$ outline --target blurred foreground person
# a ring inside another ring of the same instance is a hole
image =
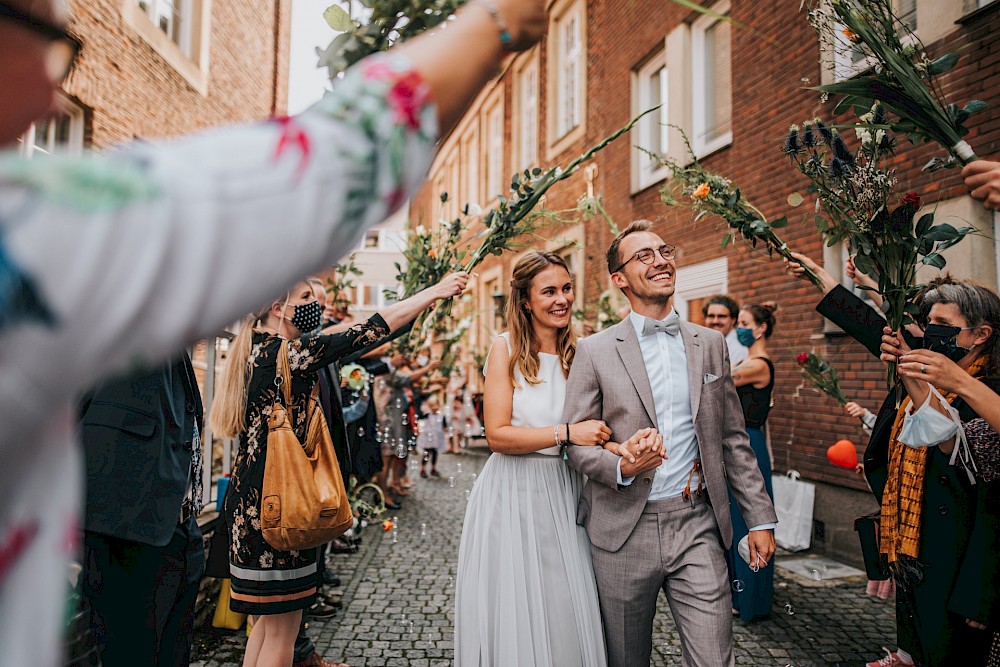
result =
[[[67,590],[66,569],[75,552],[81,500],[81,457],[74,445],[74,400],[85,388],[132,365],[157,366],[191,341],[218,331],[240,315],[356,246],[366,228],[383,220],[405,200],[423,178],[438,134],[448,132],[486,81],[497,71],[505,50],[526,49],[540,38],[547,24],[542,0],[474,1],[446,29],[357,64],[324,100],[295,118],[208,132],[192,139],[133,146],[113,156],[26,161],[13,153],[0,157],[0,424],[0,443],[0,665],[56,665],[60,659],[59,634]],[[59,84],[69,72],[81,44],[67,32],[68,14],[57,0],[0,0],[0,90],[0,145],[8,145],[53,109]]]

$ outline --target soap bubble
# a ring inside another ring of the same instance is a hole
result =
[[[456,485],[456,480],[454,476],[450,476],[448,481],[449,483],[449,487],[454,488]]]
[[[365,435],[365,429],[362,427],[358,427],[357,432],[357,436],[362,439]]]
[[[790,604],[786,604],[785,607],[786,613],[789,615],[794,615],[794,610],[792,605]]]
[[[734,580],[732,583],[733,590],[739,593],[744,591],[745,587],[744,583],[740,580]]]
[[[457,463],[456,468],[457,474],[460,475],[461,475],[462,471],[462,465],[461,463]]]

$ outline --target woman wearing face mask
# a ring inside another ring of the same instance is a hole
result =
[[[243,667],[290,665],[302,611],[316,600],[316,549],[283,552],[272,547],[263,539],[260,522],[260,507],[267,450],[268,414],[272,405],[279,400],[280,387],[276,385],[278,354],[283,341],[288,341],[288,354],[296,437],[305,438],[305,406],[317,380],[317,371],[341,357],[365,347],[390,334],[435,301],[461,294],[469,280],[466,273],[456,273],[410,298],[393,305],[364,322],[334,334],[310,333],[320,325],[322,309],[308,282],[298,282],[286,296],[247,319],[233,343],[211,415],[213,429],[222,436],[241,439],[222,513],[230,529],[231,607],[234,611],[258,616],[247,644]]]
[[[764,478],[767,494],[773,498],[771,479],[772,467],[763,429],[771,406],[771,398],[774,382],[774,368],[766,350],[766,341],[773,333],[777,306],[773,304],[746,304],[739,312],[735,331],[739,342],[748,349],[748,356],[733,367],[732,375],[741,403],[751,445]],[[729,500],[734,533],[732,546],[726,553],[731,582],[738,582],[733,585],[733,614],[745,622],[769,616],[771,612],[774,569],[773,560],[762,567],[754,563],[748,564],[739,554],[738,547],[741,540],[750,533],[734,497],[730,492]]]
[[[994,475],[996,451],[1000,444],[995,430],[1000,389],[1000,297],[988,288],[965,281],[941,285],[924,295],[920,312],[926,319],[922,350],[911,350],[886,328],[882,346],[882,361],[899,363],[899,376],[907,395],[897,410],[892,397],[882,406],[865,459],[866,474],[882,506],[880,550],[896,580],[900,642],[904,631],[918,650],[913,663],[927,665],[986,664],[991,634],[986,628],[997,628],[998,523],[1000,519]]]

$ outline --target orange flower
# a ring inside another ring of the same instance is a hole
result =
[[[382,523],[383,531],[388,532],[392,530],[394,526],[394,523],[392,519],[385,519]]]
[[[860,37],[854,32],[848,28],[845,27],[842,31],[842,34],[852,43],[857,43]]]
[[[710,188],[708,183],[702,183],[693,191],[692,196],[693,197],[701,199],[706,199],[710,193]]]

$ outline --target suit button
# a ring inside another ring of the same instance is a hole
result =
[[[651,484],[652,478],[650,477],[646,477],[645,479],[644,477],[644,482],[647,484]]]
[[[938,478],[938,482],[942,485],[948,485],[950,482],[948,476],[944,475],[940,475]]]
[[[947,515],[948,513],[948,506],[941,504],[938,509],[940,515]]]
[[[186,411],[189,413],[194,413],[195,409],[195,404],[194,406],[193,402],[188,402],[186,406]]]

